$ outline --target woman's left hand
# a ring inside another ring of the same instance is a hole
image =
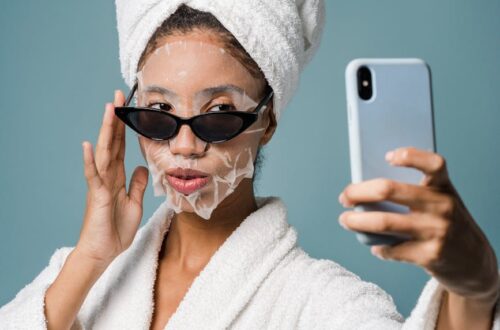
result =
[[[412,263],[418,265],[435,278],[449,291],[467,298],[494,301],[498,298],[499,278],[495,253],[484,234],[475,222],[449,179],[445,159],[439,154],[411,147],[404,147],[394,150],[390,165],[416,168],[424,173],[422,181],[417,185],[404,183],[384,178],[379,178],[348,185],[338,198],[345,207],[352,207],[358,204],[383,201],[385,200],[408,206],[410,210],[407,214],[371,211],[367,212],[347,211],[340,215],[339,221],[346,229],[378,233],[394,232],[412,235],[411,240],[393,246],[385,245],[371,246],[371,252],[381,258]]]

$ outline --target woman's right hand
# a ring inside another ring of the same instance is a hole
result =
[[[80,253],[106,268],[116,257],[130,246],[138,229],[143,213],[143,197],[148,181],[148,169],[143,166],[136,167],[130,181],[128,194],[126,188],[126,177],[124,164],[125,148],[125,124],[114,114],[114,106],[120,106],[124,104],[125,98],[122,92],[117,90],[114,97],[114,104],[107,103],[96,147],[95,158],[93,153],[92,146],[87,140],[82,143],[84,163],[84,171],[88,188],[85,214],[79,240],[75,248]]]

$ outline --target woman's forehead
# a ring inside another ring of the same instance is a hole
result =
[[[148,57],[142,69],[138,74],[139,85],[143,87],[147,85],[162,86],[170,90],[184,90],[199,91],[216,86],[231,85],[244,91],[248,94],[253,94],[258,88],[258,82],[239,61],[228,52],[219,43],[188,39],[175,39],[167,42],[153,51]]]

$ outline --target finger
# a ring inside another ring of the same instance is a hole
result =
[[[125,135],[125,128],[123,128],[123,134],[122,143],[121,143],[116,156],[117,161],[123,162],[125,157],[126,144]]]
[[[111,154],[112,159],[115,159],[120,160],[118,156],[121,150],[121,149],[125,147],[125,124],[118,118],[116,118],[117,124],[115,133],[113,137],[113,140]],[[114,111],[114,105],[113,107],[113,113]],[[117,116],[114,113],[113,116]]]
[[[148,169],[143,166],[137,166],[132,175],[129,187],[129,198],[141,206],[144,194],[148,181]]]
[[[84,174],[86,178],[87,182],[89,188],[93,188],[98,189],[102,185],[102,181],[98,173],[95,163],[93,155],[92,145],[89,142],[85,141],[82,144],[83,151],[84,167]]]
[[[112,148],[111,157],[119,161],[124,160],[119,158],[119,155],[125,147],[125,126],[124,122],[117,117],[115,113],[114,114],[116,123],[116,131],[113,137],[113,144]],[[120,90],[115,90],[113,113],[114,111],[114,107],[118,106],[122,106],[125,102],[125,97]]]
[[[438,242],[435,240],[428,240],[426,241],[407,241],[393,246],[387,245],[376,245],[371,247],[371,253],[382,259],[411,263],[425,268],[429,266],[435,255],[438,248]]]
[[[122,91],[120,90],[115,90],[114,99],[114,105],[117,106],[123,106],[125,102],[125,97]]]
[[[389,212],[370,211],[365,212],[351,211],[345,211],[339,217],[339,221],[345,228],[350,230],[382,234],[389,233],[398,233],[410,235],[415,239],[420,240],[429,239],[437,235],[437,228],[436,219],[424,214],[404,214]]]
[[[447,202],[447,196],[430,188],[396,181],[385,178],[377,178],[365,181],[348,185],[340,195],[338,200],[346,207],[364,203],[371,203],[385,201],[389,201],[400,204],[407,205],[411,210],[415,210],[431,212],[436,212],[442,208],[441,205]]]
[[[416,168],[424,173],[424,177],[420,183],[427,186],[446,187],[449,185],[449,178],[445,158],[439,154],[434,152],[420,149],[413,147],[401,147],[403,148],[398,148],[392,151],[392,158],[389,151],[386,155],[386,159],[392,165]]]
[[[103,117],[103,121],[100,130],[98,140],[96,147],[96,167],[100,170],[106,169],[109,165],[110,161],[110,156],[113,139],[112,140],[114,119],[113,110],[113,105],[110,103],[106,103]]]

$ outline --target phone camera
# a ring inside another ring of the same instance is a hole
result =
[[[373,95],[372,82],[372,77],[371,72],[369,68],[365,66],[363,66],[358,69],[357,74],[357,79],[358,93],[361,99],[365,100],[369,100],[372,96]]]

